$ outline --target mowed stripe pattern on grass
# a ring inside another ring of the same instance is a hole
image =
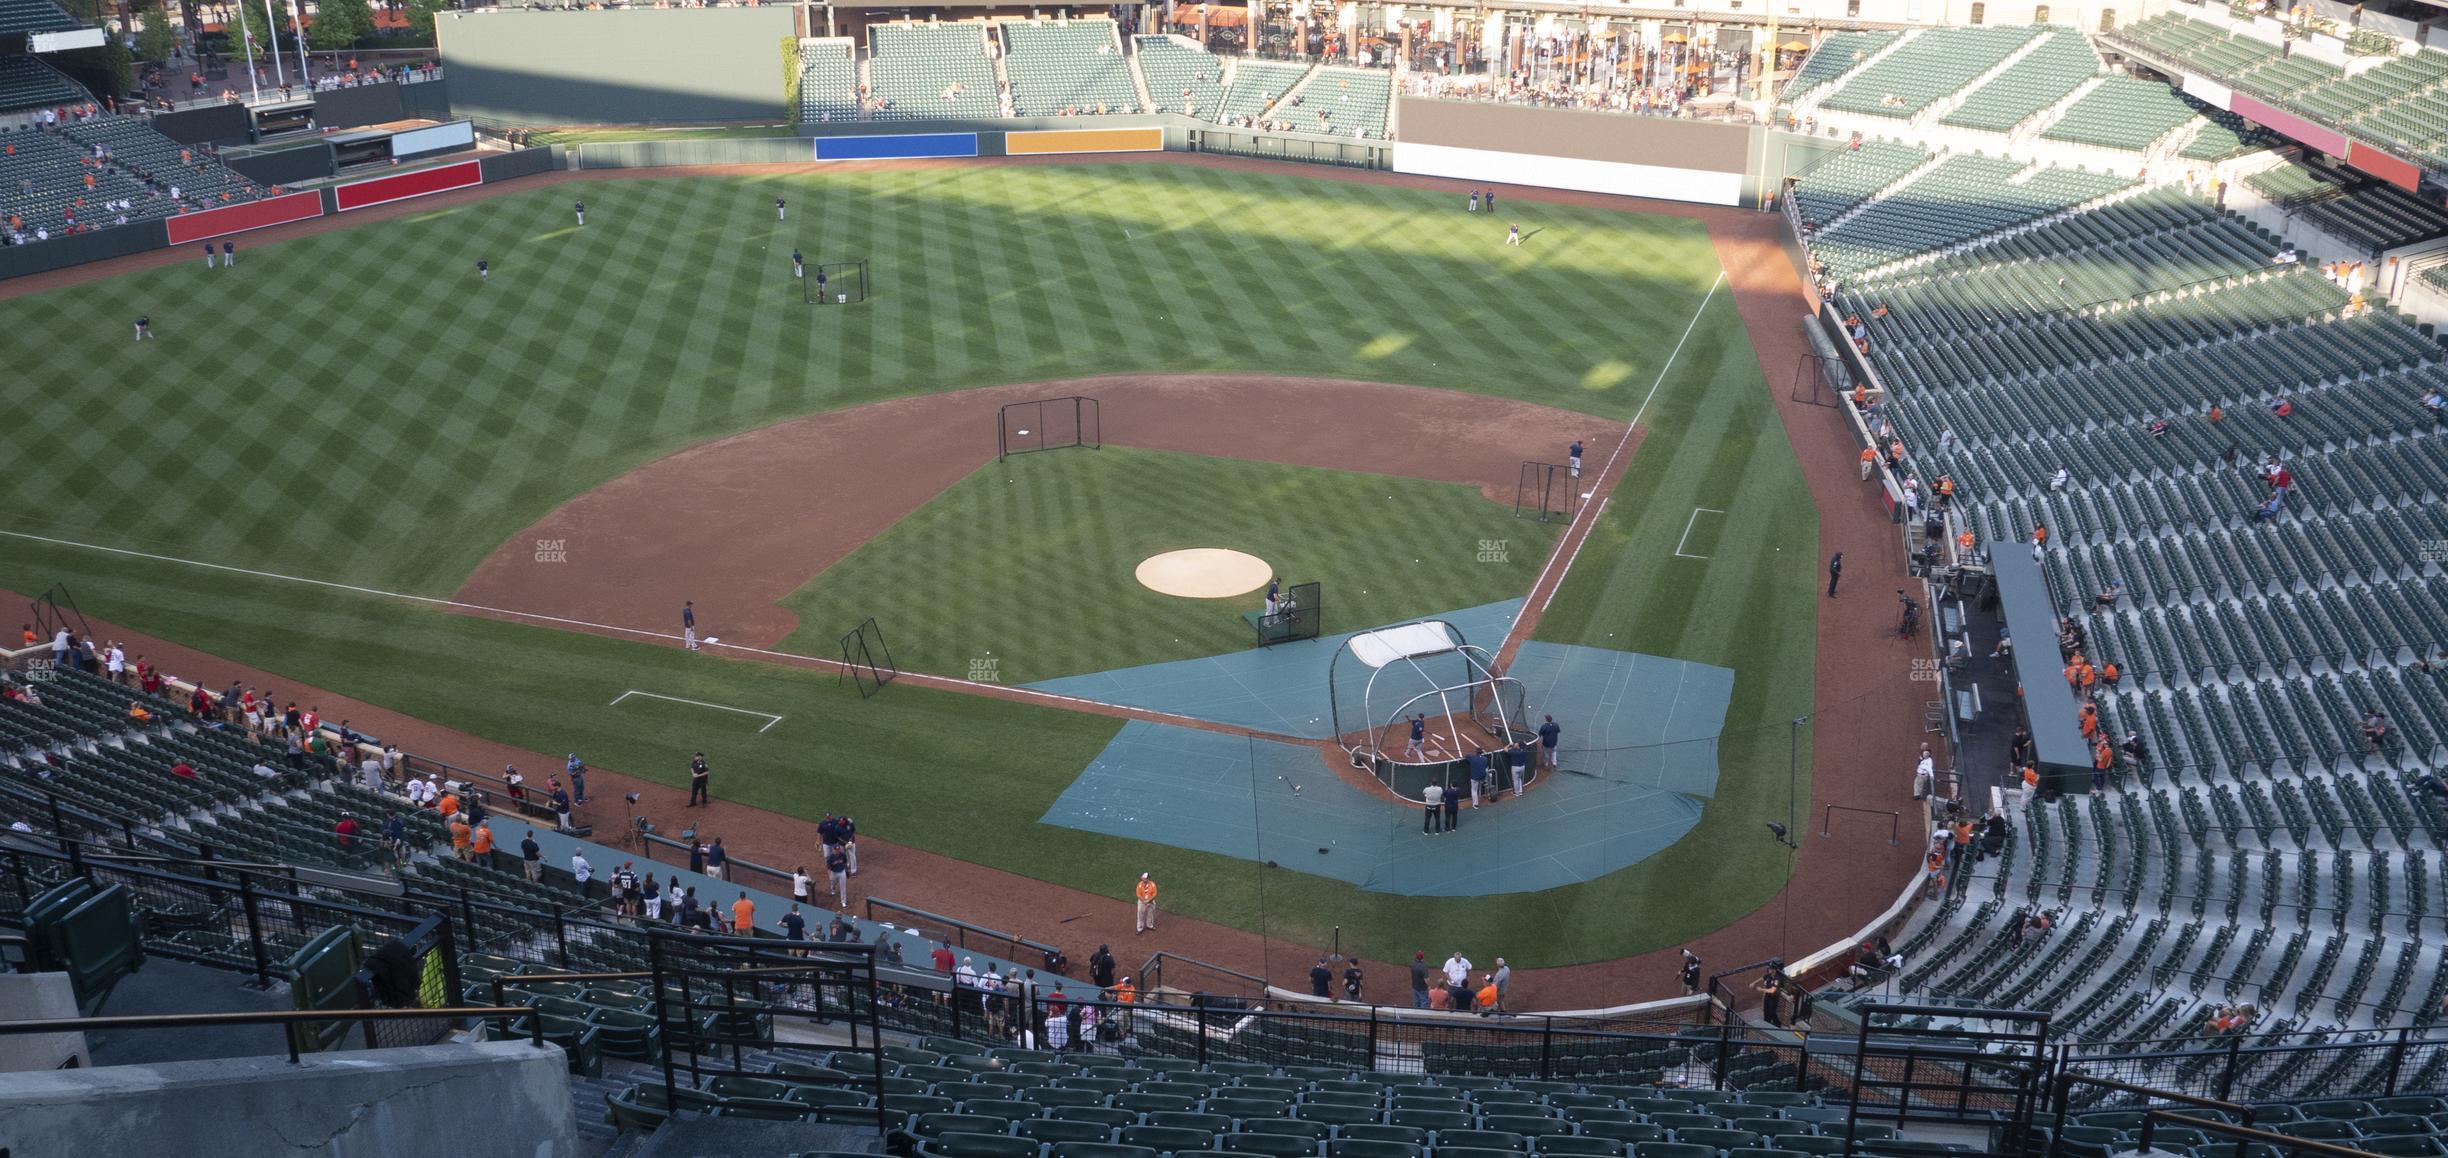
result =
[[[1254,645],[1241,613],[1258,609],[1262,591],[1235,599],[1195,600],[1157,594],[1136,582],[1135,567],[1151,554],[1195,547],[1223,547],[1257,554],[1288,584],[1322,581],[1329,631],[1351,630],[1514,598],[1527,588],[1561,525],[1518,519],[1472,486],[1109,446],[1020,456],[985,466],[826,571],[785,602],[803,626],[780,646],[810,654],[830,654],[840,633],[869,615],[877,617],[902,668],[952,676],[981,675],[1015,683],[1214,654]]]
[[[1642,339],[1678,327],[1714,265],[1703,230],[1692,221],[1537,206],[1538,241],[1503,248],[1499,223],[1422,192],[1213,169],[1148,165],[994,168],[631,180],[521,193],[241,252],[230,271],[190,262],[0,304],[0,360],[25,384],[20,420],[0,428],[0,456],[43,465],[0,480],[6,523],[42,533],[425,594],[447,594],[487,551],[550,507],[646,460],[691,443],[812,411],[945,388],[1120,371],[1258,370],[1403,381],[1507,395],[1604,414],[1629,415],[1666,345]],[[788,273],[793,246],[815,260],[868,259],[876,298],[857,310],[810,308]],[[136,315],[151,315],[158,340],[130,341]],[[590,224],[577,227],[569,201],[587,198]],[[791,220],[774,221],[774,196],[791,198]]]

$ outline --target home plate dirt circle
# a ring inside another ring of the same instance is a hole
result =
[[[1223,598],[1246,594],[1265,586],[1273,574],[1267,562],[1245,552],[1219,548],[1195,548],[1162,553],[1143,560],[1134,571],[1138,583],[1160,593],[1189,598]]]

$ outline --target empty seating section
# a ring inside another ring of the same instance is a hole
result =
[[[2420,545],[2448,540],[2439,479],[2448,476],[2448,430],[2418,402],[2425,390],[2448,387],[2448,348],[2393,313],[2351,308],[2344,290],[2311,268],[2271,265],[2281,239],[2203,200],[2165,185],[2018,229],[1956,237],[1952,226],[1912,240],[1928,258],[1892,264],[1935,196],[1930,181],[1996,183],[2012,163],[1954,157],[1811,240],[1840,281],[1834,307],[1868,326],[1871,363],[1890,392],[1881,407],[1923,478],[1953,477],[1966,525],[1990,544],[2024,541],[2035,524],[2052,529],[2044,569],[2085,635],[2087,656],[2118,663],[2126,679],[2097,698],[2108,735],[2139,734],[2152,758],[2120,767],[2112,790],[2010,808],[2015,831],[2003,866],[1924,914],[1906,934],[1905,992],[2049,1007],[2068,1031],[2098,1036],[2195,1035],[2215,1002],[2257,1002],[2250,1044],[2301,1044],[2435,1019],[2448,982],[2430,921],[2448,812],[2415,778],[2448,763],[2448,681],[2419,664],[2448,646],[2448,582]],[[2347,214],[2364,242],[2448,227],[2448,215],[2337,188],[2321,171],[2291,166],[2250,177],[2253,188],[2325,221]],[[2258,1076],[2256,1097],[2306,1096],[2353,1075],[2309,1053],[2284,1072]],[[2247,518],[2270,492],[2252,468],[2265,455],[2284,460],[2295,482],[2276,520]],[[2177,1056],[2120,1063],[2135,1080],[2178,1079],[2200,1064]],[[2056,931],[2016,947],[2009,936],[2025,906],[2057,911]],[[1840,247],[1873,224],[1896,236],[1867,256]],[[2358,721],[2376,709],[2393,723],[2385,744],[2367,744]],[[2381,1128],[2419,1135],[2420,1147],[2377,1151],[2435,1153],[2430,1135],[2393,1116]],[[2126,594],[2105,607],[2088,597],[2114,581]],[[2285,418],[2263,404],[2282,394],[2294,404]],[[2047,480],[2062,465],[2074,481],[2057,490]]]
[[[820,39],[801,41],[800,121],[811,123],[857,120],[859,113],[854,45],[848,39]]]
[[[993,66],[984,49],[984,24],[968,22],[945,24],[889,23],[871,27],[870,83],[875,98],[883,103],[871,112],[873,119],[987,119],[999,116],[1002,110]]]
[[[1292,89],[1307,71],[1304,66],[1245,59],[1238,64],[1223,98],[1221,113],[1225,120],[1245,120],[1257,118]]]
[[[2240,35],[2232,37],[2211,25],[2169,12],[2125,27],[2105,37],[2112,43],[2129,44],[2219,80],[2241,92],[2308,115],[2347,132],[2438,165],[2448,165],[2448,52],[2433,47],[2398,56],[2361,71],[2342,70],[2302,54],[2283,56],[2275,45]]]
[[[2246,185],[2286,209],[2298,208],[2307,204],[2341,195],[2343,189],[2306,167],[2289,162],[2247,176],[2244,180]]]
[[[92,98],[78,85],[32,56],[0,56],[0,113],[21,109],[59,106],[86,102]]]
[[[1965,86],[2030,42],[2042,29],[2026,27],[1944,27],[1925,30],[1893,52],[1848,79],[1819,103],[1823,109],[1907,118]]]
[[[1795,184],[1792,195],[1803,220],[1813,226],[1823,225],[1892,184],[1929,159],[1930,154],[1919,146],[1890,141],[1869,141],[1854,149],[1832,155],[1815,166]]]
[[[2430,268],[2421,274],[2421,280],[2427,284],[2444,291],[2448,291],[2448,265],[2440,265]]]
[[[1391,91],[1390,73],[1381,70],[1324,66],[1293,94],[1290,105],[1279,107],[1274,117],[1297,129],[1334,135],[1375,139],[1383,137]]]
[[[1990,81],[1973,90],[1963,103],[1941,120],[1948,125],[2003,133],[2070,95],[2100,71],[2099,60],[2082,36],[2071,31],[2043,32],[2041,43]]]
[[[16,35],[26,33],[68,31],[80,27],[80,23],[58,5],[46,0],[0,0],[0,35]]]
[[[2008,159],[1958,155],[1948,158],[1815,238],[1814,253],[1834,272],[1846,277],[1912,256],[1962,243],[1978,236],[2056,213],[2130,187],[2132,182],[2116,176],[2045,167],[2020,178],[2025,164]]]
[[[2339,81],[2344,77],[2344,71],[2338,67],[2303,55],[2294,55],[2261,65],[2246,73],[2241,79],[2257,91],[2282,99],[2293,97],[2317,87]]]
[[[1134,39],[1138,65],[1156,111],[1214,120],[1222,109],[1224,61],[1193,41],[1169,35],[1140,35]]]
[[[2124,27],[2109,35],[2111,41],[2124,41],[2221,79],[2235,77],[2255,67],[2277,59],[2280,53],[2276,45],[2248,37],[2232,36],[2211,25],[2168,12]]]
[[[2339,197],[2321,200],[2303,209],[2304,220],[2373,252],[2429,240],[2448,234],[2448,211],[2388,185],[2372,182]]]
[[[2247,128],[2243,118],[2225,110],[2203,107],[2200,111],[2206,120],[2201,129],[2179,152],[2179,158],[2194,161],[2217,162],[2269,147],[2277,138],[2265,129]]]
[[[2448,77],[2448,51],[2427,49],[2411,55],[2396,56],[2381,65],[2313,87],[2295,95],[2287,104],[2333,123],[2346,123],[2371,111],[2406,99]]]
[[[1899,33],[1872,31],[1840,31],[1827,36],[1810,52],[1780,95],[1780,102],[1790,103],[1844,75],[1886,47],[1898,37]]]
[[[2166,84],[2125,77],[2110,77],[2069,107],[2063,117],[2043,134],[2044,138],[2127,151],[2139,151],[2196,117],[2195,106]]]
[[[1076,20],[1045,22],[1005,22],[999,26],[1007,49],[1005,59],[1014,113],[1021,116],[1042,116],[1137,112],[1141,103],[1112,20]]]

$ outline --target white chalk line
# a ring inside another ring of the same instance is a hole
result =
[[[52,545],[398,600],[478,614],[531,621],[675,643],[684,639],[678,634],[372,588],[362,586],[1,529],[0,537]],[[894,677],[935,689],[1007,699],[1023,699],[1059,707],[1105,714],[1120,713],[1132,717],[1310,746],[1315,741],[1147,708],[1010,685],[991,685],[996,690],[986,693],[973,681],[906,671]],[[702,639],[701,647],[838,672],[850,672],[851,667],[837,660]]]
[[[1723,515],[1724,511],[1716,509],[1695,507],[1691,516],[1674,552],[1677,557],[1706,560],[1709,556],[1688,553],[1683,549],[1688,543],[1688,538],[1696,523],[1697,515],[1701,513],[1717,513]]]
[[[760,735],[785,718],[780,715],[638,690],[631,689],[614,698],[607,706],[616,706],[632,696],[637,696],[711,709],[727,711],[764,718],[769,722],[757,730]]]
[[[1605,479],[1638,430],[1640,421],[1717,290],[1726,280],[1726,271],[1721,267],[1659,372],[1650,389],[1627,426],[1623,435],[1595,477],[1599,480]],[[1576,560],[1587,537],[1576,543],[1568,555],[1561,553],[1563,542],[1571,539],[1585,514],[1589,516],[1593,528],[1598,514],[1602,513],[1609,500],[1602,499],[1595,510],[1586,507],[1568,524],[1563,539],[1559,540],[1557,553],[1553,553],[1533,584],[1532,591],[1537,592],[1562,557],[1563,569],[1541,599],[1535,615],[1543,615]],[[1522,620],[1517,617],[1516,630]]]

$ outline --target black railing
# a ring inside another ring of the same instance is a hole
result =
[[[0,1021],[0,1036],[46,1033],[215,1027],[243,1025],[292,1025],[444,1018],[484,1020],[513,1020],[520,1017],[530,1017],[530,1042],[539,1049],[545,1044],[539,1011],[532,1007],[487,1008],[483,1007],[449,1007],[441,1008],[250,1011],[246,1012],[109,1016]],[[289,1062],[298,1063],[301,1059],[297,1034],[286,1034]]]

